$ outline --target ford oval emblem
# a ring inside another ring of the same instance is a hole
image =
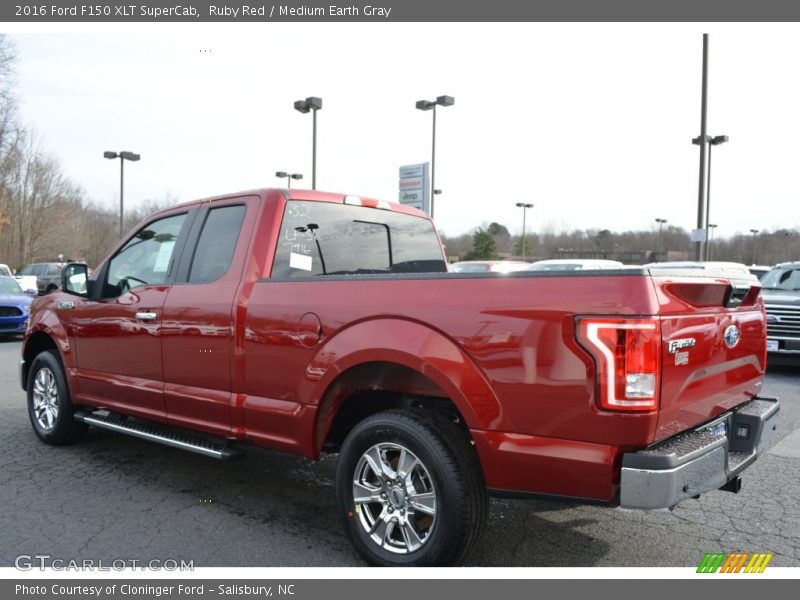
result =
[[[733,348],[739,343],[740,339],[740,330],[736,325],[732,325],[727,327],[724,333],[723,337],[725,345],[729,348]]]

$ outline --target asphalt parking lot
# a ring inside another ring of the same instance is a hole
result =
[[[33,435],[18,380],[19,341],[0,338],[0,566],[12,566],[17,555],[47,554],[60,559],[193,560],[195,566],[358,566],[363,564],[344,538],[334,509],[333,456],[314,463],[293,456],[255,449],[237,461],[226,463],[120,435],[93,429],[81,444],[60,448],[46,446]],[[547,501],[493,500],[487,532],[467,562],[476,566],[696,566],[706,552],[774,552],[772,566],[800,566],[800,367],[769,370],[762,393],[782,398],[781,420],[771,452],[746,472],[741,494],[715,492],[682,504],[673,511],[641,512]]]

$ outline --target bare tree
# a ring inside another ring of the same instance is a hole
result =
[[[15,80],[15,70],[16,56],[13,46],[8,38],[0,33],[0,236],[10,223],[10,217],[8,205],[8,194],[5,181],[13,150],[17,144],[20,131],[16,121],[16,102],[13,92]]]

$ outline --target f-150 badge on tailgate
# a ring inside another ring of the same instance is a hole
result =
[[[675,354],[678,350],[695,346],[696,342],[695,338],[682,338],[684,339],[670,340],[668,346],[668,352],[671,354]]]

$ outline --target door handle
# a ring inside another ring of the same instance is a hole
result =
[[[144,321],[153,321],[157,319],[157,313],[148,311],[141,311],[136,313],[136,319]]]
[[[60,301],[62,302],[58,302],[58,309],[65,310],[70,310],[75,308],[75,302],[73,301]]]

